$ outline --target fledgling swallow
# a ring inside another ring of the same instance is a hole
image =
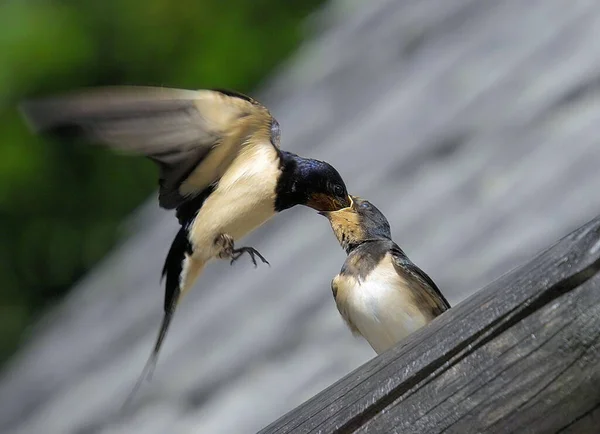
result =
[[[228,259],[233,263],[244,253],[248,253],[256,267],[256,256],[266,263],[266,259],[252,247],[235,247],[234,243],[280,212],[296,205],[305,205],[319,211],[329,211],[347,207],[350,201],[344,181],[334,167],[325,162],[301,157],[280,149],[280,127],[267,108],[252,98],[236,92],[224,90],[190,90],[155,87],[124,86],[95,88],[64,95],[23,102],[21,109],[33,130],[40,133],[74,136],[129,154],[148,157],[159,166],[159,206],[165,209],[175,209],[181,227],[170,247],[162,272],[166,278],[163,321],[153,350],[134,392],[145,377],[150,375],[156,363],[160,349],[179,300],[191,287],[209,260],[215,258]]]
[[[351,195],[352,202],[351,206],[337,211],[319,213],[328,217],[334,233],[342,247],[348,255],[340,273],[332,280],[331,287],[338,310],[353,334],[365,338],[378,355],[382,353],[416,330],[425,325],[451,307],[432,279],[409,259],[399,246],[392,240],[390,226],[382,212],[369,202]]]

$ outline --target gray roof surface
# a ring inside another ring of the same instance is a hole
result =
[[[316,35],[255,95],[269,106],[281,124],[283,147],[300,154],[330,161],[344,175],[351,193],[370,199],[387,215],[395,238],[411,259],[432,277],[453,305],[600,213],[600,4],[594,1],[534,0],[525,3],[517,0],[373,0],[362,2],[345,0],[332,3],[312,22]],[[40,324],[32,340],[9,365],[0,380],[0,431],[7,434],[53,433],[253,433],[376,355],[367,344],[352,337],[336,311],[329,284],[346,258],[324,218],[300,206],[283,213],[242,241],[257,248],[273,265],[254,269],[249,261],[230,267],[227,262],[212,263],[182,304],[173,324],[152,382],[144,386],[133,409],[121,417],[113,417],[146,361],[160,322],[163,293],[158,281],[164,257],[177,228],[175,216],[159,209],[153,197],[130,222],[131,236],[79,284],[61,305]]]

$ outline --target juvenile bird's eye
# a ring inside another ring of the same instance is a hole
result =
[[[370,208],[370,204],[367,202],[362,202],[360,206],[360,208],[364,209],[368,209]]]

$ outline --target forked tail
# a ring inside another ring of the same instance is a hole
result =
[[[164,315],[156,342],[153,350],[140,376],[126,400],[123,407],[124,408],[128,407],[146,378],[150,381],[155,368],[162,345],[166,336],[180,298],[192,285],[198,276],[203,267],[203,264],[191,258],[192,249],[188,239],[186,227],[185,226],[180,229],[172,243],[166,258],[162,273],[162,278],[166,277],[164,308]]]
[[[160,350],[167,333],[177,305],[178,297],[173,297],[169,309],[166,309],[163,318],[157,339],[153,350],[141,374],[127,398],[122,408],[127,408],[134,398],[145,379],[151,380],[158,358]]]

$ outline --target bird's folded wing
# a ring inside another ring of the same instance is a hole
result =
[[[246,125],[269,125],[271,120],[269,112],[257,102],[240,94],[208,90],[190,90],[155,87],[131,86],[117,86],[86,89],[60,96],[27,101],[21,103],[21,110],[32,129],[36,132],[80,137],[91,142],[108,146],[123,153],[149,157],[160,166],[160,205],[164,208],[171,209],[180,205],[183,199],[178,188],[192,172],[200,170],[207,175],[199,177],[202,185],[192,186],[199,191],[214,182],[235,156],[243,140],[240,135]],[[206,158],[225,143],[227,149],[222,149],[210,159]],[[197,167],[206,160],[209,167]]]
[[[409,260],[403,251],[398,246],[390,252],[392,256],[395,268],[398,274],[414,279],[423,290],[424,302],[430,306],[435,316],[439,315],[449,309],[450,305],[433,280],[422,270]]]

